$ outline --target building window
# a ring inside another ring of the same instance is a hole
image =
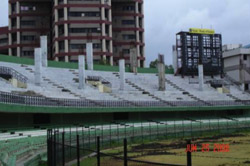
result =
[[[98,49],[101,48],[101,44],[99,43],[94,43],[93,46],[94,49]]]
[[[24,41],[34,41],[35,40],[35,36],[21,36],[21,40]]]
[[[70,44],[70,49],[73,49],[82,50],[86,48],[86,44]]]
[[[247,55],[244,55],[244,60],[247,60]]]
[[[35,26],[35,21],[31,20],[21,20],[21,25],[24,26]]]
[[[128,49],[124,49],[122,50],[123,54],[130,54],[130,50]]]
[[[135,20],[122,20],[122,24],[125,25],[134,25],[135,24]]]
[[[64,13],[63,9],[59,9],[58,12],[58,14],[59,18],[63,18],[64,17]]]
[[[210,45],[211,42],[210,41],[210,36],[204,36],[203,39],[203,46],[206,47],[210,47],[211,43]]]
[[[59,41],[59,50],[64,50],[64,41]]]
[[[100,17],[101,16],[100,12],[69,12],[69,16],[72,17]]]
[[[123,6],[123,11],[135,11],[135,6],[130,6],[132,5],[128,6]]]
[[[22,56],[34,56],[34,51],[22,51]]]
[[[136,39],[136,35],[122,35],[124,40],[132,40]]]
[[[4,39],[0,39],[0,44],[7,44],[8,43],[8,39],[6,38],[2,38]]]
[[[36,11],[36,6],[21,6],[20,10],[21,8],[21,11]]]
[[[70,28],[69,31],[71,33],[96,33],[100,32],[100,28]]]

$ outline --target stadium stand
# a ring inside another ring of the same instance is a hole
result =
[[[82,130],[86,132],[104,129],[105,133],[109,134],[108,130],[115,130],[117,127],[126,132],[126,125],[133,129],[139,130],[141,128],[145,129],[146,135],[153,128],[163,127],[167,125],[171,128],[179,127],[185,125],[199,126],[201,124],[207,128],[210,127],[210,122],[214,127],[218,124],[234,126],[242,121],[240,128],[249,125],[250,94],[241,90],[234,82],[227,77],[221,78],[218,76],[204,78],[204,88],[201,92],[196,78],[175,76],[168,70],[166,76],[166,91],[158,91],[158,78],[156,69],[139,69],[137,74],[129,73],[126,67],[125,91],[120,91],[120,78],[117,67],[102,66],[95,65],[95,70],[91,71],[86,70],[87,79],[96,80],[112,88],[110,93],[101,92],[93,83],[87,83],[84,90],[78,90],[78,76],[77,64],[72,63],[52,62],[49,61],[49,67],[43,68],[42,77],[42,81],[40,86],[35,85],[34,70],[34,62],[30,59],[11,57],[0,55],[0,67],[1,71],[7,70],[10,76],[26,84],[26,87],[17,87],[10,83],[10,80],[5,77],[0,78],[0,147],[0,165],[14,165],[17,163],[32,163],[35,159],[40,158],[45,149],[45,143],[46,128],[54,127],[69,126],[73,124],[85,126]],[[221,82],[225,87],[226,91],[224,92],[213,87],[211,82]],[[33,131],[19,131],[23,129],[30,129]],[[0,71],[0,75],[6,73]],[[84,124],[80,123],[84,120]]]

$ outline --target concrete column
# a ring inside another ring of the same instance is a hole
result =
[[[164,91],[166,90],[166,86],[164,85],[166,85],[165,70],[164,55],[159,55],[158,60],[158,73],[159,87],[159,91]]]
[[[19,14],[20,12],[20,2],[17,1],[16,4],[16,13]],[[20,16],[17,16],[16,24],[17,26],[18,31],[20,29]],[[21,40],[20,42],[20,31],[17,32],[17,44],[20,44]],[[21,48],[19,47],[17,47],[17,57],[20,57],[21,55]]]
[[[88,70],[93,70],[93,43],[88,43],[86,44],[87,58],[87,64]]]
[[[64,20],[67,21],[68,21],[68,8],[66,7],[64,7]],[[67,53],[69,52],[69,41],[67,40],[64,41],[65,47],[65,51],[64,49],[65,53]],[[64,36],[67,37],[68,37],[68,24],[66,24],[68,23],[64,24]],[[69,62],[69,57],[67,56],[65,56],[65,62]],[[68,0],[64,0],[64,4],[67,4],[68,2]]]
[[[113,42],[114,41],[110,40],[110,44],[109,47],[110,53],[114,54],[113,53]],[[112,38],[112,32],[113,32],[112,28],[112,24],[110,25],[109,26],[109,37]],[[109,21],[112,22],[112,11],[113,10],[109,9]],[[110,65],[113,66],[113,54],[110,58]],[[111,6],[111,0],[109,1],[109,5]]]
[[[42,73],[42,57],[41,48],[35,48],[35,84],[39,86],[41,85]]]
[[[55,38],[58,38],[59,36],[59,32],[58,25],[55,24]],[[55,41],[55,54],[58,54],[59,52],[59,45],[58,41]],[[55,8],[55,22],[58,22],[59,20],[58,13],[58,9]],[[54,0],[55,4],[56,7],[58,4],[58,0]],[[56,56],[55,61],[58,61],[58,57],[57,58]]]
[[[137,62],[137,57],[136,50],[137,49],[133,48],[131,49],[130,50],[130,71],[136,74],[137,72],[137,67],[138,63]]]
[[[101,20],[104,21],[106,20],[105,15],[105,8],[103,7],[101,7]],[[102,39],[102,52],[106,52],[107,51],[106,46],[106,39]],[[101,26],[102,32],[102,36],[106,36],[106,30],[105,23],[103,23],[101,24],[102,28]],[[105,4],[105,1],[103,0],[101,0],[101,4]],[[106,60],[106,55],[103,55],[103,60]]]
[[[85,76],[86,78],[85,71],[85,56],[83,55],[79,55],[78,58],[79,75],[79,89],[84,89],[85,87]]]
[[[204,82],[204,78],[203,65],[201,64],[198,65],[199,80],[199,90],[202,91],[203,91]]]
[[[125,61],[126,60],[123,59],[119,60],[119,67],[120,81],[120,90],[123,90],[121,91],[125,90]]]
[[[8,27],[9,32],[11,29],[12,31],[12,19],[9,17],[8,22],[9,22]],[[12,45],[12,38],[11,33],[8,33],[8,44],[11,45]],[[13,13],[12,12],[11,4],[9,1],[8,6],[8,10],[9,16]],[[12,50],[10,47],[8,50],[8,55],[11,56],[12,56]]]
[[[144,14],[144,3],[145,2],[141,3],[141,14]],[[141,46],[143,47],[142,50],[141,54],[144,58],[145,56],[145,46]],[[141,20],[141,28],[145,29],[144,28],[144,17],[142,17]],[[142,43],[145,43],[145,34],[146,33],[142,32]],[[143,67],[147,66],[146,65],[146,62],[144,59]]]
[[[172,55],[173,63],[172,61],[173,65],[174,73],[176,73],[178,68],[177,66],[177,62],[178,58],[177,57],[177,52],[176,47],[174,44],[172,47]]]
[[[40,39],[40,44],[42,55],[42,65],[43,67],[47,67],[48,65],[47,58],[48,60],[48,54],[47,56],[48,52],[47,49],[48,51],[47,44],[47,36],[41,36]]]
[[[139,14],[139,2],[135,2],[135,10],[136,14]],[[140,37],[139,32],[140,31],[136,30],[136,42],[139,43],[140,41]],[[135,18],[136,26],[135,24],[136,28],[137,28],[141,27],[139,25],[139,16],[136,16]],[[137,45],[136,48],[136,52],[138,58],[140,55],[140,45]],[[140,66],[140,60],[137,60],[138,66],[139,68]]]

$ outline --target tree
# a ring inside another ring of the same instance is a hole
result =
[[[150,62],[150,68],[157,68],[158,60],[158,59],[155,60]]]
[[[171,65],[166,65],[166,69],[168,69],[172,70],[173,68],[173,66]]]

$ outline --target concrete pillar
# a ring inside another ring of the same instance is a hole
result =
[[[135,2],[135,10],[136,14],[140,14],[139,13],[139,2]],[[141,53],[140,52],[140,45],[136,45],[136,53],[137,57],[139,57]],[[139,16],[137,15],[135,18],[136,26],[135,24],[136,28],[140,28],[139,23]],[[139,32],[140,31],[136,30],[136,42],[139,43],[140,41],[140,37]],[[140,66],[140,60],[137,60],[138,66],[139,68]]]
[[[130,48],[130,68],[131,72],[135,73],[136,75],[137,71],[137,67],[138,63],[137,62],[137,52],[136,48],[132,48],[131,50]]]
[[[78,58],[79,75],[79,89],[84,89],[85,87],[85,76],[86,78],[85,71],[85,56],[83,55],[79,55]]]
[[[8,21],[9,24],[8,29],[10,31],[12,30],[12,18],[9,17]],[[12,45],[12,36],[10,32],[9,32],[8,35],[8,44],[11,45]],[[11,4],[9,1],[8,8],[9,16],[13,13],[12,12]],[[11,56],[12,56],[12,50],[10,47],[8,50],[8,55]]]
[[[113,40],[110,40],[109,50],[112,55],[113,53]],[[113,32],[112,28],[112,24],[110,24],[109,27],[109,36],[111,39],[113,35],[112,32]],[[113,10],[109,9],[109,19],[108,19],[111,23],[112,21],[112,11]],[[113,66],[113,54],[110,58],[110,65]],[[109,0],[109,4],[111,7],[111,0]]]
[[[55,38],[57,39],[59,36],[59,29],[57,24],[55,24]],[[55,55],[57,55],[59,52],[59,45],[58,41],[55,41]],[[59,9],[55,8],[55,19],[54,17],[56,23],[57,21],[58,23],[59,19],[58,10]],[[58,0],[54,0],[55,4],[56,7],[58,4]],[[55,60],[55,61],[59,61],[58,57],[56,57]]]
[[[106,46],[106,39],[102,39],[102,52],[105,52],[105,54],[103,56],[103,60],[106,60],[106,51],[107,51]],[[105,14],[105,8],[103,7],[101,7],[101,19],[102,21],[106,21]],[[106,36],[106,30],[105,23],[102,23],[101,26],[102,36]],[[101,0],[101,4],[105,4],[105,0]]]
[[[125,90],[125,61],[126,60],[123,59],[119,60],[119,67],[120,81],[120,90],[123,90],[121,91]]]
[[[144,17],[140,18],[141,20],[141,28],[143,28],[143,30],[145,26],[144,25]],[[145,32],[141,32],[142,34],[142,43],[146,44],[145,43]],[[145,46],[140,46],[142,47],[142,51],[141,54],[144,58],[145,56]],[[144,3],[141,3],[141,14],[145,15],[144,14]],[[147,66],[146,65],[146,61],[144,59],[143,63],[143,67]]]
[[[35,84],[39,86],[41,85],[42,73],[42,57],[41,48],[35,48]]]
[[[17,44],[20,44],[21,42],[21,35],[20,31],[18,31],[17,32]],[[17,1],[16,4],[16,13],[19,14],[20,12],[20,2]],[[16,23],[17,29],[19,30],[20,28],[20,16],[17,16]],[[17,57],[20,57],[21,55],[21,48],[19,47],[17,47]]]
[[[93,70],[93,43],[88,43],[86,44],[87,58],[87,64],[88,70]]]
[[[64,49],[65,53],[68,53],[69,51],[69,41],[66,39],[64,42],[65,48]],[[68,21],[68,8],[66,7],[64,7],[64,21]],[[64,24],[64,36],[67,37],[68,37],[68,24],[66,24],[68,23]],[[65,62],[69,62],[69,57],[67,56],[65,56]],[[64,4],[67,4],[68,2],[68,0],[64,0]]]
[[[204,78],[203,65],[201,64],[198,65],[199,80],[199,90],[202,91],[203,91],[204,82]]]
[[[177,66],[177,62],[178,58],[177,57],[177,52],[176,47],[174,44],[172,47],[172,58],[173,62],[171,63],[173,63],[174,75],[177,71],[178,67]]]
[[[41,36],[40,39],[40,44],[42,55],[42,65],[43,67],[47,67],[48,65],[47,58],[48,60],[48,53],[47,49],[48,51],[47,44],[47,36]]]
[[[165,70],[164,55],[159,55],[158,58],[158,73],[159,87],[159,91],[164,91],[166,90],[166,86],[164,85],[166,85]]]

